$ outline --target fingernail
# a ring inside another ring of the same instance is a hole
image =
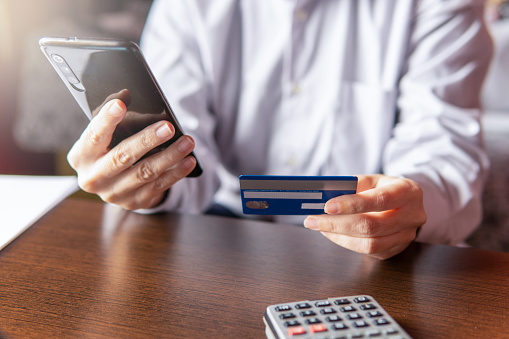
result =
[[[117,116],[122,114],[124,110],[119,104],[118,101],[115,101],[110,107],[108,111],[111,115],[117,115]]]
[[[179,151],[183,153],[187,153],[192,149],[193,143],[188,137],[184,137],[180,139],[177,147]]]
[[[318,230],[319,228],[318,222],[315,218],[311,217],[309,217],[304,220],[304,226],[309,229],[314,230]]]
[[[338,214],[340,211],[340,207],[338,203],[326,203],[324,211],[328,214]]]
[[[167,124],[164,124],[164,125],[160,127],[156,130],[156,134],[159,138],[164,139],[165,139],[171,136],[172,135],[172,131],[171,130]]]
[[[193,168],[195,165],[195,159],[193,157],[189,157],[185,159],[184,160],[182,164],[183,168],[188,170],[189,169]]]

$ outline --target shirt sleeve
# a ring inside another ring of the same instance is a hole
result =
[[[214,137],[215,118],[210,109],[210,88],[211,80],[207,76],[207,61],[206,56],[199,48],[201,10],[194,1],[155,1],[150,11],[142,37],[141,47],[149,65],[172,108],[185,134],[192,136],[196,142],[195,153],[197,159],[203,169],[203,174],[196,178],[186,178],[178,182],[171,188],[167,197],[164,202],[155,208],[136,211],[142,213],[152,213],[160,211],[173,211],[191,213],[200,213],[206,210],[211,203],[213,197],[219,186],[218,169],[221,165]]]
[[[482,191],[489,164],[482,142],[480,96],[480,91],[492,54],[492,42],[484,24],[482,1],[438,1],[431,0],[420,2],[416,15],[415,25],[409,43],[409,55],[406,70],[401,80],[398,103],[399,119],[384,155],[384,174],[407,177],[419,183],[424,192],[424,204],[428,220],[419,233],[418,240],[426,242],[456,244],[462,242],[479,225],[482,214]]]

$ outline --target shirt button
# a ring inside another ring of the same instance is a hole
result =
[[[295,167],[297,165],[298,161],[298,159],[294,156],[292,156],[287,159],[286,163],[288,166]]]
[[[300,9],[295,12],[295,17],[300,21],[304,21],[306,20],[308,15],[307,11],[303,10],[304,9]]]
[[[298,95],[300,94],[302,90],[300,85],[298,83],[294,83],[296,84],[293,84],[292,91],[292,95]]]

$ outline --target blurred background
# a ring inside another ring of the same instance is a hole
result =
[[[152,0],[0,0],[0,174],[57,175],[75,174],[65,160],[67,152],[89,122],[39,49],[37,40],[41,37],[50,35],[119,38],[139,42],[140,37]],[[483,119],[485,140],[492,165],[492,171],[485,190],[484,203],[485,214],[482,226],[468,239],[468,244],[474,247],[509,252],[509,124],[509,95],[507,91],[509,79],[509,0],[487,0],[486,5],[486,17],[495,45],[495,54],[482,95],[482,101],[486,111]]]

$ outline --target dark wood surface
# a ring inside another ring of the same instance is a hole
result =
[[[0,337],[12,338],[43,337],[102,337],[265,338],[265,328],[262,317],[267,305],[286,302],[363,294],[373,295],[413,338],[490,338],[507,337],[509,332],[509,254],[436,245],[414,244],[401,254],[389,260],[381,261],[340,248],[316,232],[295,226],[216,217],[169,214],[143,216],[97,202],[68,198],[0,253]]]

